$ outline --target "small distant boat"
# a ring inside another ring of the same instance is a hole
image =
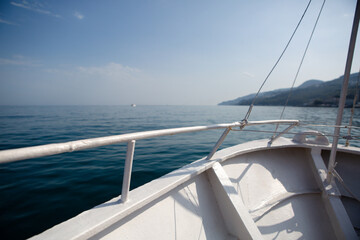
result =
[[[131,104],[131,107],[136,107],[136,104]]]

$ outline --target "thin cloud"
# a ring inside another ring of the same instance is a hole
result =
[[[74,14],[74,15],[77,19],[82,20],[84,17],[84,15],[79,12],[76,11]]]
[[[252,78],[256,77],[252,74],[248,72],[242,72],[242,74],[247,76],[251,78]]]
[[[85,81],[107,81],[118,82],[127,81],[138,80],[143,78],[142,71],[136,68],[125,66],[121,64],[113,62],[107,64],[102,66],[89,66],[91,67],[80,66],[71,69],[69,68],[56,68],[42,69],[46,72],[52,74],[60,75],[68,77],[72,79],[76,79],[80,81],[84,80]],[[1,65],[1,58],[0,63]]]
[[[25,57],[21,55],[16,55],[11,58],[0,58],[0,65],[9,65],[24,66],[28,66],[32,67],[39,66],[41,65],[39,63],[35,61]]]
[[[78,71],[81,73],[98,77],[110,79],[119,80],[127,78],[132,78],[136,74],[142,72],[138,69],[127,66],[123,66],[122,64],[112,62],[104,66],[96,67],[78,67]]]
[[[42,14],[51,16],[59,18],[61,18],[61,15],[56,14],[44,8],[44,5],[38,2],[33,2],[31,3],[27,1],[24,0],[20,2],[10,2],[12,5],[17,7],[25,9]]]
[[[0,18],[0,23],[7,24],[8,25],[12,25],[17,26],[19,25],[13,22],[8,21]]]

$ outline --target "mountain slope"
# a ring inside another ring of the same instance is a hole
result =
[[[338,78],[331,81],[311,80],[307,81],[298,87],[294,88],[289,99],[288,106],[337,106],[338,98],[340,93],[343,80],[343,76]],[[255,102],[255,105],[262,105],[266,106],[271,105],[273,106],[284,105],[291,89],[277,89],[279,90],[270,91],[259,94],[258,98]],[[218,105],[250,105],[252,101],[255,94],[251,94],[249,95],[232,100],[222,102]],[[348,95],[349,103],[347,101],[347,105],[352,104],[352,100],[355,92],[355,88],[359,73],[350,74]]]

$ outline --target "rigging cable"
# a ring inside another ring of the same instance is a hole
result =
[[[354,141],[360,141],[360,135],[345,136],[341,135],[334,135],[333,133],[327,132],[322,132],[322,135],[328,137],[336,137],[341,138],[345,140],[349,138]],[[232,128],[229,130],[234,131],[256,133],[274,134],[274,131],[272,130],[268,130],[270,131],[265,130],[239,129],[234,129]],[[284,133],[283,131],[278,131],[280,132],[276,132],[276,134],[292,135],[296,135],[300,133],[298,132],[288,132]],[[309,128],[305,128],[316,132],[318,131],[315,129]]]
[[[244,121],[247,121],[250,116],[252,108],[261,90],[272,73],[280,61],[287,49],[294,36],[304,17],[307,11],[312,0],[309,0],[309,1],[306,8],[301,17],[297,25],[290,38],[281,54],[263,82],[249,107],[247,114],[245,116]]]
[[[360,127],[355,126],[341,125],[335,125],[319,124],[311,124],[313,123],[304,124],[302,121],[299,126],[310,126],[323,127],[336,128],[334,127],[343,128],[349,128],[360,129]]]
[[[349,126],[350,126],[348,130],[348,135],[350,138],[351,134],[351,130],[353,118],[355,110],[355,106],[357,101],[359,89],[358,89],[360,77],[360,71],[359,69],[359,73],[357,81],[355,90],[355,94],[353,102],[353,105],[351,110],[351,114],[349,122]],[[349,140],[351,139],[347,139],[345,145],[347,148],[349,145]]]
[[[333,169],[332,174],[336,179],[337,177],[337,179],[343,187],[350,195],[353,198],[359,202],[360,202],[360,199],[358,198],[357,197],[350,189],[345,183],[344,181],[335,169]]]
[[[269,130],[270,131],[265,130],[247,129],[238,129],[230,128],[231,131],[247,132],[258,133],[266,133],[273,134],[274,132],[275,131]],[[330,137],[335,137],[335,136],[340,138],[347,139],[347,136],[338,135],[334,135],[333,133],[326,132],[322,132],[323,134],[323,136]],[[295,135],[300,133],[298,132],[288,132],[284,133],[283,131],[275,132],[278,134],[291,135]],[[355,140],[360,141],[360,135],[353,135],[352,137],[351,135],[351,140]],[[316,129],[308,128],[306,129],[317,131]]]
[[[310,44],[314,33],[318,23],[320,17],[324,6],[326,1],[327,0],[324,0],[321,7],[316,20],[310,36],[306,47],[305,49],[296,74],[294,78],[293,82],[288,95],[284,106],[283,107],[280,117],[280,119],[283,119],[283,116],[286,108],[294,87],[304,60]],[[276,132],[279,126],[277,123],[275,131]],[[274,135],[275,137],[275,134]]]

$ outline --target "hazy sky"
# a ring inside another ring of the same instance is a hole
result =
[[[309,0],[264,0],[260,1],[240,0],[180,0],[124,1],[24,0],[2,1],[0,5],[0,105],[63,105],[74,104],[78,105],[131,104],[172,104],[211,105],[251,93],[256,92],[288,41]],[[315,34],[296,85],[310,79],[331,80],[343,74],[356,0],[327,0]],[[323,0],[313,0],[303,23],[283,59],[263,90],[290,87],[321,5]],[[357,48],[352,72],[358,71],[360,64],[360,52]]]

